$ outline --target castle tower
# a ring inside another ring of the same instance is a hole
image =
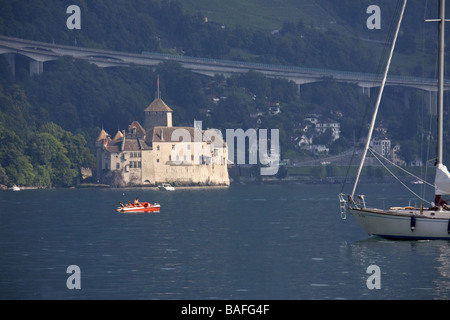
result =
[[[107,144],[110,138],[109,134],[103,129],[102,129],[99,135],[96,140],[96,158],[97,162],[96,175],[96,179],[98,182],[101,178],[101,174],[103,163],[103,158],[102,153],[103,155],[103,151],[107,146]]]
[[[145,122],[144,127],[147,132],[157,126],[172,127],[172,109],[167,106],[162,99],[157,98],[144,110],[145,116]]]

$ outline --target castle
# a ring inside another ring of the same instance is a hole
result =
[[[106,131],[102,129],[96,141],[97,172],[96,177],[99,182],[105,183],[116,186],[130,186],[153,185],[168,182],[177,185],[213,185],[228,186],[230,182],[228,172],[228,156],[227,145],[220,132],[213,129],[202,130],[200,122],[195,122],[194,127],[172,127],[172,111],[159,96],[144,110],[145,116],[144,128],[139,122],[135,121],[130,124],[127,131],[118,131],[113,138]]]

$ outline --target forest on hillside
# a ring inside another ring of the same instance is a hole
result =
[[[45,64],[43,74],[29,76],[27,58],[16,56],[16,75],[12,75],[6,59],[0,58],[0,184],[54,187],[76,185],[81,179],[80,167],[94,168],[94,141],[102,127],[111,134],[126,129],[131,121],[143,119],[143,111],[155,98],[156,79],[159,74],[163,100],[174,110],[174,125],[192,125],[195,118],[203,121],[203,127],[225,128],[279,128],[282,158],[293,158],[306,156],[291,142],[305,118],[313,112],[341,124],[341,138],[333,142],[328,135],[319,137],[334,155],[351,148],[356,136],[365,130],[361,125],[367,109],[373,102],[376,90],[369,99],[356,85],[338,83],[330,79],[300,87],[284,79],[270,79],[259,73],[251,72],[226,79],[220,75],[212,78],[193,73],[172,62],[163,63],[154,69],[136,67],[103,69],[89,63],[66,58]],[[297,21],[286,21],[276,33],[266,32],[238,25],[225,26],[219,22],[205,22],[203,13],[186,13],[181,1],[107,0],[86,1],[40,0],[32,1],[17,0],[0,2],[0,34],[34,40],[137,53],[144,51],[166,52],[196,56],[309,67],[315,67],[364,72],[377,72],[383,63],[383,45],[373,46],[357,37]],[[424,135],[429,137],[430,123],[423,108],[425,99],[423,92],[411,89],[387,88],[383,103],[391,107],[382,110],[380,116],[391,138],[405,146],[404,157],[412,157],[421,152]],[[402,63],[394,66],[393,70],[398,74],[415,74],[421,76],[432,76],[434,72],[424,72],[420,60],[410,58],[426,43],[432,47],[429,35],[435,33],[435,29],[426,29],[422,33],[425,37],[413,37],[409,31],[403,31],[399,46]],[[353,16],[366,6],[367,1],[343,1],[339,7],[336,2],[321,0],[322,5],[354,27],[356,22]],[[69,30],[65,27],[67,6],[75,3],[81,8],[83,20],[81,30]],[[281,113],[272,116],[267,110],[273,102],[281,107]],[[406,23],[417,30],[417,21],[410,18]],[[221,98],[219,102],[212,101],[216,96]]]

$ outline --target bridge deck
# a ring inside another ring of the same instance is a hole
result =
[[[177,61],[186,68],[196,72],[212,76],[216,74],[228,75],[245,72],[251,70],[263,73],[268,77],[279,78],[286,78],[300,84],[321,81],[325,79],[332,79],[339,82],[355,83],[364,88],[378,87],[381,83],[381,75],[376,74],[315,68],[305,68],[292,66],[274,65],[215,59],[156,53],[146,52],[136,54],[71,46],[40,42],[3,36],[0,35],[0,54],[20,54],[26,56],[35,61],[44,62],[57,59],[63,56],[71,56],[75,58],[87,60],[102,67],[138,65],[145,66],[154,66],[165,61]],[[385,85],[407,86],[430,91],[437,91],[437,79],[389,75]],[[450,89],[450,81],[446,81],[445,86],[446,91]]]

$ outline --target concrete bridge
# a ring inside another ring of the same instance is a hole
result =
[[[33,41],[3,36],[0,36],[0,54],[5,54],[14,75],[15,71],[15,55],[22,55],[29,59],[29,70],[31,75],[43,73],[44,69],[44,62],[53,61],[65,56],[86,60],[101,67],[111,67],[136,65],[154,67],[163,61],[176,61],[186,68],[200,74],[211,76],[218,74],[228,76],[238,73],[245,73],[251,70],[262,73],[271,78],[282,78],[294,81],[299,87],[303,84],[321,81],[329,79],[339,82],[353,83],[361,87],[366,94],[370,95],[370,88],[381,86],[381,75],[376,74],[320,69],[295,67],[242,62],[226,60],[199,58],[186,56],[144,52],[140,54],[135,54],[120,52],[85,48]],[[411,87],[421,89],[429,92],[431,98],[437,90],[437,79],[432,79],[389,75],[385,85]],[[450,90],[450,83],[445,83],[445,90]]]

